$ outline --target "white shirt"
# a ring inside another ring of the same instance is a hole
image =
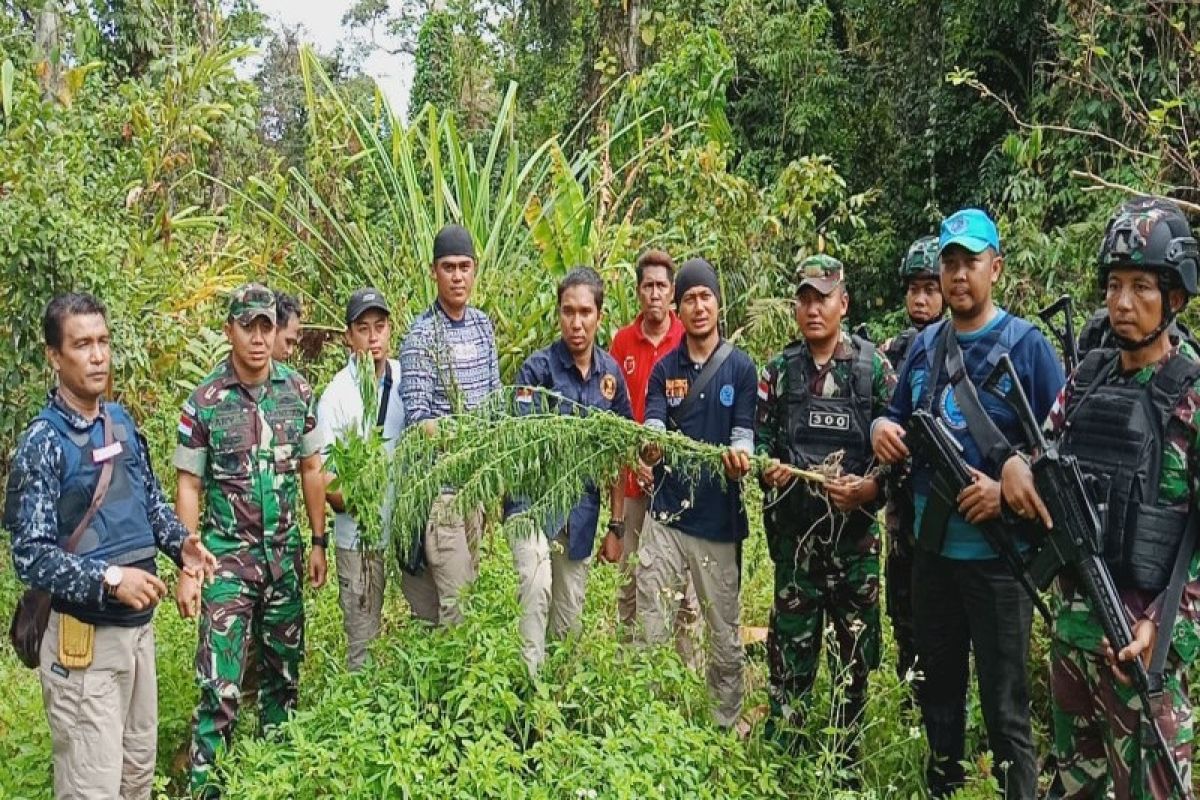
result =
[[[325,442],[344,439],[351,430],[363,431],[363,405],[358,386],[356,361],[351,357],[347,365],[334,376],[321,395],[317,408],[317,428]],[[404,428],[405,414],[400,392],[400,363],[395,359],[388,359],[392,384],[382,431],[387,451],[391,452]],[[339,512],[334,515],[335,544],[339,548],[353,549],[358,547],[359,537],[356,523],[349,514]],[[384,543],[388,540],[389,532],[386,513],[381,509],[384,519]],[[377,420],[373,418],[366,424],[373,424]]]

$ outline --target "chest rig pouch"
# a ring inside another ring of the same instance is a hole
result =
[[[847,392],[837,397],[818,397],[811,392],[811,357],[803,341],[784,350],[788,380],[788,393],[782,398],[784,429],[787,438],[786,453],[773,454],[796,466],[809,467],[821,464],[833,453],[843,451],[842,469],[844,473],[862,475],[866,470],[870,455],[869,435],[872,403],[874,344],[852,335],[855,350]],[[826,512],[825,503],[812,496],[803,485],[793,484],[784,496],[766,511],[764,521],[769,533],[795,535],[806,530],[813,520]]]
[[[1200,373],[1200,364],[1178,355],[1161,368],[1146,385],[1111,382],[1120,362],[1115,350],[1099,350],[1089,353],[1077,370],[1073,397],[1067,408],[1062,451],[1075,456],[1088,481],[1101,518],[1104,558],[1118,587],[1158,593],[1167,586],[1175,559],[1185,535],[1188,515],[1187,506],[1177,509],[1158,505],[1166,427],[1174,409]]]

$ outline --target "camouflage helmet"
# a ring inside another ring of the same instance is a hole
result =
[[[899,271],[900,278],[904,281],[919,277],[929,277],[938,278],[940,274],[939,241],[938,236],[927,236],[914,241],[901,261]]]
[[[1105,289],[1110,269],[1123,267],[1155,271],[1191,296],[1197,295],[1197,273],[1200,251],[1186,219],[1178,206],[1168,200],[1157,198],[1139,198],[1123,204],[1109,221],[1098,258],[1100,288]]]

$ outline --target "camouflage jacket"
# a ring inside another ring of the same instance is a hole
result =
[[[45,419],[35,419],[22,435],[15,453],[7,485],[3,527],[10,533],[14,568],[19,578],[31,587],[45,590],[54,597],[75,604],[104,609],[106,600],[102,579],[107,564],[102,561],[67,553],[59,544],[58,504],[60,495],[60,467],[63,457],[61,439]],[[133,469],[140,475],[146,494],[148,518],[158,548],[176,563],[180,564],[180,550],[187,532],[167,500],[149,462],[147,444],[142,439]],[[54,396],[49,407],[64,418],[72,428],[81,432],[88,431],[97,420],[89,421]]]
[[[1159,499],[1162,506],[1184,506],[1190,502],[1195,510],[1200,510],[1200,379],[1180,401],[1168,423],[1164,438],[1166,451],[1163,455]],[[1054,635],[1067,644],[1094,652],[1099,652],[1099,641],[1103,635],[1084,598],[1077,592],[1064,596],[1061,583],[1056,582],[1052,599],[1055,615]],[[1192,663],[1200,652],[1200,547],[1189,564],[1188,579],[1172,633],[1172,648],[1184,663]],[[1188,343],[1173,344],[1167,357],[1132,374],[1115,373],[1110,380],[1145,385],[1176,352],[1192,359],[1200,358]],[[1160,617],[1159,600],[1145,592],[1123,591],[1122,598],[1134,619],[1149,618],[1157,621]],[[1075,383],[1073,375],[1060,394],[1047,419],[1045,428],[1052,437],[1057,437],[1065,428],[1064,412],[1074,390]]]
[[[199,530],[205,545],[216,555],[258,556],[278,564],[283,553],[300,547],[297,512],[301,497],[299,461],[320,452],[323,444],[317,428],[315,396],[310,386],[295,370],[273,362],[269,379],[256,391],[241,385],[228,358],[198,386],[184,405],[178,429],[178,442],[173,461],[177,469],[201,477],[204,509]]]
[[[789,392],[787,363],[784,354],[779,354],[767,363],[760,375],[755,435],[755,449],[757,454],[774,455],[783,451],[787,446],[783,402]],[[822,369],[809,364],[809,374],[813,375],[811,390],[814,396],[832,398],[847,397],[850,393],[855,346],[849,335],[844,330],[832,358]],[[891,366],[880,349],[876,348],[873,360],[872,401],[872,419],[884,414],[896,384],[896,377]],[[811,361],[811,354],[805,354]]]

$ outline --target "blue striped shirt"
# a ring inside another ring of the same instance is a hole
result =
[[[501,387],[494,328],[491,320],[479,310],[468,306],[462,320],[452,320],[436,302],[413,322],[401,348],[401,395],[405,409],[407,426],[448,415],[455,410],[455,398],[461,398],[465,410],[476,408],[490,392]]]

